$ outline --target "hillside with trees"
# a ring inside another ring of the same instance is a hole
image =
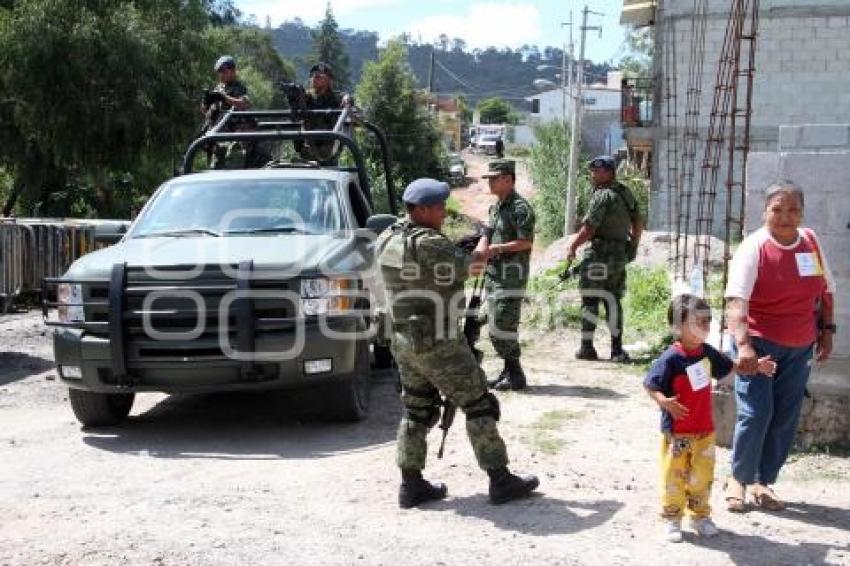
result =
[[[524,108],[524,97],[534,93],[532,82],[539,77],[554,79],[554,69],[543,72],[536,70],[540,64],[561,66],[563,52],[560,48],[525,45],[517,49],[469,49],[464,41],[443,36],[433,44],[416,42],[411,36],[401,36],[400,41],[406,45],[410,65],[420,89],[428,86],[431,53],[435,55],[434,89],[438,92],[460,94],[473,104],[485,98],[499,97],[509,101],[520,109]],[[283,56],[295,63],[299,80],[305,80],[309,68],[314,62],[311,40],[316,28],[308,26],[298,18],[275,28],[266,28],[271,33],[275,45]],[[352,84],[358,84],[365,63],[378,59],[378,33],[347,29],[338,29],[347,54],[347,70]],[[614,68],[606,63],[591,64],[587,68],[588,80],[604,80],[608,70]]]

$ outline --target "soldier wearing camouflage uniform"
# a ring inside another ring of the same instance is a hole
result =
[[[391,349],[399,370],[404,411],[398,432],[397,461],[402,477],[399,498],[400,507],[408,508],[447,496],[445,484],[427,482],[422,476],[426,461],[428,431],[440,420],[441,394],[465,413],[467,433],[479,465],[490,476],[489,495],[492,503],[498,504],[529,495],[540,484],[535,476],[521,477],[509,472],[506,448],[497,428],[500,413],[498,399],[486,389],[485,376],[458,326],[465,307],[464,282],[472,271],[481,271],[486,256],[480,252],[469,254],[456,246],[439,231],[446,216],[445,202],[449,195],[448,185],[432,179],[420,179],[410,184],[402,195],[409,215],[385,231],[377,241],[378,260],[393,328]]]
[[[488,179],[491,192],[498,197],[498,202],[490,208],[488,231],[479,243],[479,250],[488,250],[491,259],[487,267],[486,282],[490,338],[496,352],[504,361],[504,368],[498,377],[488,382],[489,386],[498,390],[520,390],[526,387],[526,378],[520,362],[520,349],[518,338],[522,301],[528,282],[531,250],[533,245],[535,218],[531,204],[515,191],[515,162],[511,160],[495,160],[489,163],[488,172],[482,176]]]
[[[611,336],[611,360],[623,364],[631,360],[622,347],[623,317],[622,299],[626,289],[626,265],[634,260],[643,228],[642,220],[637,201],[629,189],[616,180],[616,163],[611,156],[600,156],[590,162],[591,180],[594,190],[579,232],[570,239],[568,247],[568,260],[574,259],[579,246],[590,240],[579,267],[580,281],[579,285],[582,296],[582,342],[575,358],[585,360],[595,360],[599,357],[592,342],[599,313],[600,302],[605,304],[607,321]]]
[[[242,111],[250,109],[250,100],[246,86],[237,77],[236,63],[233,57],[226,55],[219,58],[215,63],[214,68],[219,81],[211,92],[220,94],[220,99],[209,105],[202,101],[201,111],[206,117],[205,131],[215,125],[225,113],[232,109]],[[213,151],[213,158],[211,164],[212,168],[223,168],[229,162],[233,162],[232,154],[238,149],[236,143],[217,144]],[[235,123],[234,127],[238,128],[241,124]]]
[[[334,74],[332,68],[329,64],[321,62],[314,65],[310,71],[311,88],[306,93],[304,100],[304,109],[309,110],[333,110],[341,108],[347,98],[333,89]],[[296,144],[296,148],[304,159],[318,161],[323,164],[332,165],[336,164],[339,145],[337,141],[320,141],[314,140],[306,144]],[[338,115],[310,115],[305,121],[305,129],[310,130],[333,130],[338,119]]]

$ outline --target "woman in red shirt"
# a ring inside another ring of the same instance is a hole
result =
[[[726,499],[728,510],[744,511],[745,486],[749,486],[755,504],[773,510],[781,510],[785,506],[771,487],[788,455],[797,429],[803,397],[814,356],[819,362],[828,359],[832,349],[834,283],[826,259],[813,231],[800,227],[804,202],[802,190],[792,184],[783,182],[770,186],[765,194],[764,226],[743,240],[732,261],[727,289],[729,327],[734,335],[740,367],[735,383],[736,403],[736,420],[732,451],[732,476],[727,484]],[[770,355],[778,365],[773,380],[757,379],[757,359]]]

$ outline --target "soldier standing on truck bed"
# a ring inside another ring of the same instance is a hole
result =
[[[304,109],[309,110],[331,110],[340,109],[351,99],[347,94],[343,95],[333,89],[334,76],[332,67],[328,63],[321,62],[314,65],[310,70],[311,87],[306,93],[304,100]],[[314,141],[303,144],[298,144],[297,148],[303,159],[315,160],[322,164],[335,165],[339,148],[338,142],[332,140],[324,141]],[[337,122],[339,116],[335,114],[327,115],[308,115],[304,124],[306,130],[333,130]]]
[[[206,118],[201,133],[205,133],[219,121],[225,113],[232,109],[239,111],[248,110],[251,105],[246,86],[237,77],[236,61],[232,56],[224,55],[215,62],[214,69],[220,82],[212,89],[205,92],[201,105],[201,111]],[[234,144],[217,144],[213,149],[213,158],[210,165],[215,168],[220,168],[224,166],[228,153],[232,148]]]
[[[612,156],[599,156],[590,162],[591,181],[594,188],[580,231],[569,240],[567,260],[575,258],[577,248],[587,241],[591,242],[578,269],[580,276],[579,286],[582,299],[582,342],[575,358],[583,360],[596,360],[598,356],[593,344],[593,339],[601,301],[605,304],[607,321],[611,335],[611,361],[626,363],[631,360],[621,345],[624,321],[622,301],[626,288],[626,265],[634,260],[643,228],[642,220],[637,201],[630,190],[616,180],[616,162]]]
[[[440,421],[441,394],[465,413],[467,433],[479,466],[489,474],[489,496],[492,503],[499,504],[527,496],[537,488],[539,481],[535,476],[520,477],[510,472],[505,444],[497,429],[500,412],[498,399],[487,391],[485,375],[459,327],[459,319],[465,308],[464,282],[471,272],[480,272],[486,259],[486,252],[468,253],[451,242],[440,230],[446,217],[445,203],[450,193],[448,184],[431,179],[419,179],[408,186],[402,196],[409,214],[383,233],[377,241],[378,259],[393,327],[391,351],[397,363],[402,387],[403,416],[398,430],[397,459],[402,478],[398,501],[402,508],[410,508],[429,501],[443,499],[447,494],[446,485],[423,480],[422,472],[426,463],[428,431]]]

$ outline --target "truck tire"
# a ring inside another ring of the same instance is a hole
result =
[[[109,394],[99,393],[69,388],[69,400],[73,411],[77,419],[83,426],[90,427],[109,426],[118,424],[125,420],[129,414],[134,401],[134,394]]]
[[[363,340],[358,345],[355,375],[345,381],[320,388],[316,393],[319,395],[318,400],[321,406],[321,418],[328,421],[343,422],[353,422],[365,419],[368,415],[370,400],[370,367],[368,342]]]
[[[375,344],[373,347],[374,360],[373,367],[377,369],[389,369],[393,367],[394,361],[390,348],[387,346]]]

